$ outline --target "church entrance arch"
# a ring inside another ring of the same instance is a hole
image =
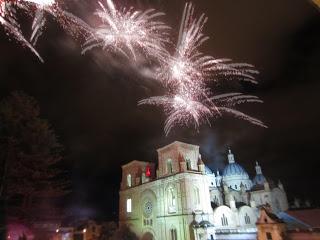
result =
[[[143,235],[142,240],[155,240],[155,239],[152,233],[148,232],[147,232]]]

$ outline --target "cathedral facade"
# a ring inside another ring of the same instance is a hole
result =
[[[240,239],[256,239],[256,223],[260,206],[269,205],[275,213],[289,209],[285,190],[280,182],[276,185],[266,179],[259,164],[255,165],[256,175],[252,180],[243,167],[238,164],[230,149],[227,156],[228,163],[221,173],[212,171],[202,161],[198,146],[176,141],[158,150],[158,165],[150,162],[134,161],[122,166],[122,178],[119,203],[119,226],[126,225],[138,235],[140,239],[173,240]]]

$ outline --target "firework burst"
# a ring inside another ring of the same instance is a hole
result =
[[[133,7],[117,9],[112,0],[106,0],[105,4],[99,2],[99,9],[94,13],[102,21],[98,27],[93,28],[74,15],[61,9],[55,0],[0,0],[0,23],[10,35],[23,45],[27,47],[42,61],[41,57],[31,44],[35,45],[45,26],[47,13],[51,14],[63,28],[76,37],[82,36],[85,41],[82,54],[96,47],[113,52],[122,53],[126,56],[136,58],[137,54],[142,53],[147,57],[152,57],[160,66],[155,70],[155,77],[163,86],[166,91],[166,95],[153,97],[140,101],[138,105],[154,105],[163,107],[166,118],[164,130],[167,136],[175,126],[193,126],[196,130],[204,123],[210,124],[210,119],[220,117],[224,114],[228,114],[266,128],[264,123],[233,108],[241,103],[262,103],[260,99],[255,96],[238,93],[230,93],[215,95],[215,89],[209,89],[208,87],[225,80],[235,80],[245,81],[256,84],[255,76],[257,72],[252,65],[245,63],[235,63],[226,58],[217,58],[203,53],[200,48],[209,38],[202,32],[207,21],[207,17],[203,14],[198,18],[194,16],[194,6],[190,3],[186,3],[182,19],[177,43],[172,55],[166,50],[169,40],[169,27],[158,19],[165,14],[152,9],[144,11],[137,11]],[[16,8],[22,9],[34,18],[30,43],[23,35],[16,17]]]
[[[199,18],[194,18],[194,8],[191,3],[187,3],[185,7],[181,23],[178,41],[174,54],[166,59],[162,59],[160,71],[155,75],[163,85],[169,94],[164,96],[153,97],[140,101],[138,105],[154,105],[163,107],[164,112],[167,117],[164,129],[167,136],[174,126],[192,126],[197,130],[202,123],[210,123],[210,118],[220,117],[224,113],[230,114],[238,118],[246,120],[254,124],[265,127],[265,125],[260,121],[232,108],[232,107],[245,102],[263,102],[256,97],[239,93],[230,93],[215,96],[211,90],[206,87],[209,81],[217,82],[223,80],[236,79],[250,82],[256,84],[254,75],[258,73],[251,64],[243,63],[235,63],[228,59],[217,59],[200,51],[200,48],[209,38],[202,33],[207,19],[203,13]]]
[[[209,117],[213,117],[212,111],[210,108],[197,99],[194,99],[189,96],[185,96],[181,94],[177,94],[175,95],[171,95],[151,97],[140,101],[138,105],[148,105],[163,106],[164,112],[167,116],[164,129],[166,135],[168,135],[174,126],[188,126],[193,125],[194,128],[198,129],[201,124],[205,122],[209,123]]]
[[[111,0],[106,0],[106,4],[99,3],[100,8],[94,13],[99,17],[102,22],[102,24],[94,30],[94,34],[88,37],[83,48],[83,53],[84,53],[93,48],[98,47],[116,52],[121,52],[127,56],[131,55],[135,58],[138,50],[142,51],[149,56],[162,57],[165,53],[165,45],[168,41],[168,33],[169,27],[157,19],[165,14],[164,13],[156,12],[153,8],[145,11],[138,11],[133,8],[123,8],[119,11]]]

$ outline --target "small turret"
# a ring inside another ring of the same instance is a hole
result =
[[[306,199],[304,204],[306,208],[311,208],[311,202],[307,199]]]
[[[253,180],[253,184],[256,185],[264,185],[267,180],[266,179],[262,173],[262,171],[261,167],[257,161],[256,162],[256,167],[255,165],[256,175]]]
[[[205,174],[205,165],[203,161],[202,162],[201,154],[199,154],[198,163],[198,169],[201,173]]]
[[[279,179],[278,183],[278,187],[282,190],[284,191],[284,187],[281,181]]]
[[[241,181],[240,188],[242,193],[246,192],[246,190],[244,185]]]
[[[251,200],[250,202],[250,206],[253,208],[256,208],[256,204],[255,200]]]
[[[228,154],[228,160],[229,164],[234,163],[235,163],[234,154],[232,153],[230,148],[229,147]]]
[[[233,195],[231,195],[229,201],[229,205],[231,209],[232,210],[236,210],[236,203],[235,199]]]
[[[219,188],[221,186],[221,182],[222,178],[220,175],[219,170],[217,170],[216,183],[216,184]]]
[[[258,174],[262,174],[262,171],[260,166],[258,162],[256,160],[256,165],[255,168],[257,176]]]
[[[294,198],[294,208],[298,208],[299,209],[301,207],[300,200],[299,198]]]

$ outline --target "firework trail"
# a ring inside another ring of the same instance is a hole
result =
[[[153,9],[151,9],[144,11],[137,11],[132,7],[128,8],[117,9],[112,0],[107,0],[105,5],[99,2],[100,9],[97,9],[95,13],[103,23],[94,30],[94,34],[88,37],[83,47],[83,54],[96,47],[100,47],[105,50],[122,53],[128,57],[130,55],[136,58],[137,50],[140,50],[148,56],[161,57],[166,54],[165,45],[168,41],[168,31],[170,28],[162,22],[157,19],[165,14],[164,13],[158,12]]]
[[[62,28],[74,38],[78,40],[79,39],[86,39],[94,35],[94,29],[80,18],[76,16],[71,13],[61,9],[62,8],[57,8],[56,11],[56,19],[58,23],[62,26]]]
[[[54,12],[55,10],[56,4],[55,0],[24,0],[22,1],[26,3],[26,9],[28,13],[33,12],[33,8],[35,7],[35,9],[32,26],[32,33],[30,38],[30,42],[31,42],[33,46],[35,46],[37,42],[39,37],[42,35],[44,27],[45,27],[46,21],[45,13],[47,12],[54,16]],[[29,5],[31,5],[31,9],[30,10]]]
[[[190,3],[186,3],[180,27],[178,42],[173,55],[161,60],[161,66],[160,70],[156,75],[157,79],[161,82],[168,93],[167,95],[148,98],[140,101],[137,105],[154,105],[162,107],[167,118],[165,122],[165,134],[168,135],[174,126],[192,126],[197,130],[202,123],[210,123],[210,118],[220,117],[224,113],[230,114],[238,118],[243,119],[260,126],[266,127],[262,122],[243,113],[231,108],[239,104],[249,102],[263,102],[256,97],[239,93],[230,93],[215,96],[207,87],[209,81],[217,82],[222,80],[235,79],[257,84],[254,75],[258,73],[251,64],[243,63],[234,63],[229,59],[217,59],[209,55],[205,55],[199,49],[209,38],[203,34],[203,29],[207,19],[203,13],[199,18],[194,18],[194,6]]]
[[[10,1],[0,0],[0,23],[9,34],[20,43],[24,46],[30,49],[38,58],[42,63],[44,61],[43,60],[39,54],[29,42],[23,35],[18,22],[17,23],[15,6],[22,6],[20,1]]]
[[[88,36],[88,34],[94,32],[92,28],[79,18],[70,13],[63,10],[58,6],[55,0],[0,0],[0,23],[5,29],[8,33],[24,46],[28,47],[39,59],[42,63],[44,61],[34,47],[36,45],[39,38],[42,34],[45,27],[46,21],[46,13],[47,13],[54,17],[57,22],[69,33],[76,38],[80,35]],[[29,42],[23,35],[16,17],[16,8],[24,10],[28,15],[33,17],[32,29],[32,33]]]
[[[53,13],[54,9],[55,1],[53,0],[44,1],[38,0],[33,1],[29,0],[25,0],[26,2],[30,2],[31,3],[36,4],[36,9],[34,15],[32,26],[32,33],[30,38],[30,42],[35,46],[40,36],[42,35],[44,27],[45,27],[46,21],[45,13],[48,12],[54,15]]]
[[[193,99],[189,96],[184,96],[180,94],[170,95],[152,97],[140,101],[138,105],[146,105],[144,104],[159,106],[163,106],[165,115],[167,116],[164,129],[166,135],[168,135],[174,126],[188,126],[193,125],[195,129],[198,129],[201,124],[205,122],[209,122],[209,118],[213,116],[211,109],[207,106],[197,99]]]
[[[90,37],[93,33],[93,29],[81,19],[71,13],[64,10],[60,7],[58,5],[54,0],[35,0],[37,1],[29,0],[25,0],[34,3],[38,6],[34,15],[34,19],[32,25],[32,34],[30,40],[35,46],[39,38],[42,34],[46,23],[46,18],[45,13],[49,13],[60,25],[67,32],[76,39]]]
[[[0,0],[0,22],[7,32],[12,36],[19,42],[24,46],[28,47],[39,59],[42,62],[44,62],[39,54],[31,44],[35,45],[39,36],[40,36],[45,23],[44,11],[47,10],[55,4],[55,0]],[[25,10],[29,14],[31,15],[32,9],[35,5],[36,9],[35,16],[32,26],[33,31],[29,42],[23,35],[16,17],[16,11],[15,7]]]

